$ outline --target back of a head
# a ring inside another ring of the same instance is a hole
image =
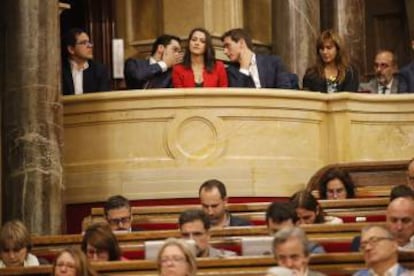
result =
[[[104,208],[105,216],[107,216],[109,210],[117,209],[125,207],[126,208],[130,209],[130,205],[129,200],[121,195],[115,195],[108,198],[104,205]]]
[[[70,46],[74,47],[75,46],[77,42],[77,38],[80,34],[85,33],[86,33],[86,31],[80,28],[72,28],[65,33],[62,40],[62,47],[64,56],[67,56],[68,54],[67,47]]]
[[[21,221],[17,220],[12,220],[5,223],[2,227],[0,233],[0,251],[3,251],[3,249],[16,249],[27,248],[29,252],[32,246],[31,241],[31,235],[26,227]]]
[[[223,199],[227,197],[227,193],[225,185],[220,181],[216,179],[206,180],[200,187],[199,190],[199,195],[200,195],[202,191],[210,191],[214,189],[215,187],[219,192],[222,199]]]
[[[210,220],[208,216],[203,210],[199,209],[187,209],[180,214],[179,219],[179,224],[180,230],[184,224],[200,220],[203,224],[204,228],[208,231],[210,229],[211,223],[210,225]]]
[[[290,202],[272,202],[268,207],[266,211],[265,220],[266,218],[266,222],[268,225],[270,220],[275,223],[281,223],[288,220],[292,220],[292,223],[296,223],[297,219],[296,213],[293,206]]]
[[[405,185],[399,185],[394,187],[393,187],[390,194],[390,201],[392,201],[397,198],[402,197],[404,197],[414,199],[414,190],[412,190],[409,186]]]
[[[109,255],[109,261],[119,260],[121,257],[121,250],[118,243],[117,239],[109,225],[105,223],[96,223],[89,226],[84,233],[81,245],[82,251],[86,253],[88,244],[94,247],[98,250],[104,250],[108,251]]]

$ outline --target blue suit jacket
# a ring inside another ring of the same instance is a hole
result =
[[[157,64],[150,64],[149,60],[127,59],[125,63],[124,70],[124,75],[126,83],[128,89],[158,88],[172,88],[172,82],[171,69],[167,70],[166,72],[162,72],[162,68]]]
[[[371,275],[368,269],[362,269],[364,270],[360,270],[353,274],[353,276],[369,276]],[[400,265],[398,265],[397,271],[397,275],[400,275],[408,271],[408,270]]]
[[[288,88],[286,89],[294,88],[291,82],[291,75],[286,72],[282,60],[276,56],[256,54],[256,59],[261,87],[264,88]],[[229,83],[229,87],[255,87],[254,83],[251,77],[239,72],[239,64],[230,64],[227,69],[228,79]]]
[[[89,67],[83,71],[83,92],[88,93],[104,91],[110,91],[111,87],[109,73],[105,65],[89,60]],[[74,85],[72,76],[70,63],[67,60],[62,63],[62,87],[63,95],[74,95]]]
[[[399,89],[398,89],[400,93],[414,93],[414,62],[412,62],[400,70]]]

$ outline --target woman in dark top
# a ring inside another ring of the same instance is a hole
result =
[[[317,60],[316,64],[312,67],[308,68],[303,79],[303,90],[318,91],[326,93],[332,93],[344,91],[357,92],[359,85],[359,78],[358,73],[350,64],[347,52],[344,48],[344,44],[338,34],[331,30],[326,30],[320,34],[316,44]]]
[[[213,45],[211,36],[208,31],[202,28],[195,28],[190,33],[188,39],[188,45],[184,55],[183,62],[174,66],[173,68],[172,77],[173,86],[177,88],[186,87],[227,87],[228,85],[227,74],[223,62],[215,60],[215,51]]]

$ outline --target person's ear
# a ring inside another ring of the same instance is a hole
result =
[[[165,46],[163,45],[158,45],[157,50],[158,53],[162,55],[165,49]]]
[[[75,51],[75,47],[70,45],[68,47],[67,45],[67,50],[70,55],[74,55]]]

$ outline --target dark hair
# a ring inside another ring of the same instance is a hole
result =
[[[215,55],[215,51],[213,46],[212,39],[210,34],[206,29],[202,28],[194,28],[194,29],[190,31],[190,33],[188,37],[188,42],[186,50],[184,54],[183,60],[183,64],[187,69],[191,68],[191,54],[189,49],[190,41],[194,33],[198,31],[198,32],[202,32],[205,36],[205,44],[204,61],[207,72],[211,73],[214,69],[214,67],[216,62]]]
[[[402,197],[414,199],[414,190],[413,190],[408,186],[404,184],[401,185],[395,186],[394,186],[391,191],[390,194],[390,201],[392,201],[397,198]]]
[[[104,250],[108,251],[109,255],[109,261],[120,260],[121,256],[121,250],[119,246],[118,242],[109,225],[105,223],[97,223],[89,226],[86,230],[83,236],[81,247],[82,251],[86,253],[87,251],[87,243],[94,247],[98,250]]]
[[[181,39],[179,37],[172,35],[167,34],[163,34],[156,39],[152,46],[151,56],[152,55],[154,55],[157,50],[158,46],[162,45],[163,46],[165,47],[170,44],[172,40],[176,40],[179,43],[181,43]]]
[[[63,42],[62,45],[66,48],[69,46],[75,46],[77,42],[77,38],[80,34],[84,33],[88,33],[86,31],[80,28],[72,28],[66,33],[65,34],[63,38]]]
[[[297,192],[293,195],[291,196],[290,201],[293,205],[295,209],[300,208],[315,212],[316,214],[315,220],[314,223],[323,223],[325,222],[324,213],[322,208],[319,204],[315,197],[308,191],[304,190]]]
[[[210,228],[210,220],[206,213],[203,211],[199,209],[189,209],[182,212],[179,217],[179,225],[180,229],[186,223],[187,223],[199,220],[202,222],[205,230],[209,230]]]
[[[292,204],[289,202],[272,202],[268,207],[266,211],[265,220],[266,218],[266,223],[268,226],[270,220],[276,223],[281,223],[290,219],[291,219],[294,224],[297,220],[297,216]]]
[[[232,29],[224,33],[221,38],[221,39],[223,42],[226,37],[230,37],[233,41],[237,42],[241,39],[243,39],[245,42],[247,47],[252,51],[253,51],[253,44],[251,36],[248,33],[248,32],[243,29],[239,28],[234,28],[236,29]]]
[[[217,188],[220,194],[222,200],[223,199],[227,197],[226,186],[220,181],[216,179],[210,179],[212,180],[208,180],[201,185],[199,189],[199,195],[201,194],[202,190],[210,191],[214,189],[215,188]]]
[[[130,210],[131,208],[128,199],[127,199],[121,195],[116,195],[108,198],[104,205],[104,212],[106,217],[108,215],[108,211],[115,209],[123,208],[124,207],[129,209]]]
[[[64,249],[63,250],[59,252],[55,259],[53,263],[53,266],[52,275],[55,275],[55,270],[57,265],[58,259],[63,253],[67,253],[71,255],[75,262],[76,275],[89,276],[93,276],[98,275],[92,268],[90,265],[89,261],[85,255],[79,248],[75,247],[72,247]]]
[[[353,182],[349,174],[345,171],[335,168],[328,170],[321,178],[319,185],[319,196],[322,200],[327,198],[327,185],[331,180],[338,179],[342,182],[347,193],[347,198],[354,198],[355,196],[355,187]]]

